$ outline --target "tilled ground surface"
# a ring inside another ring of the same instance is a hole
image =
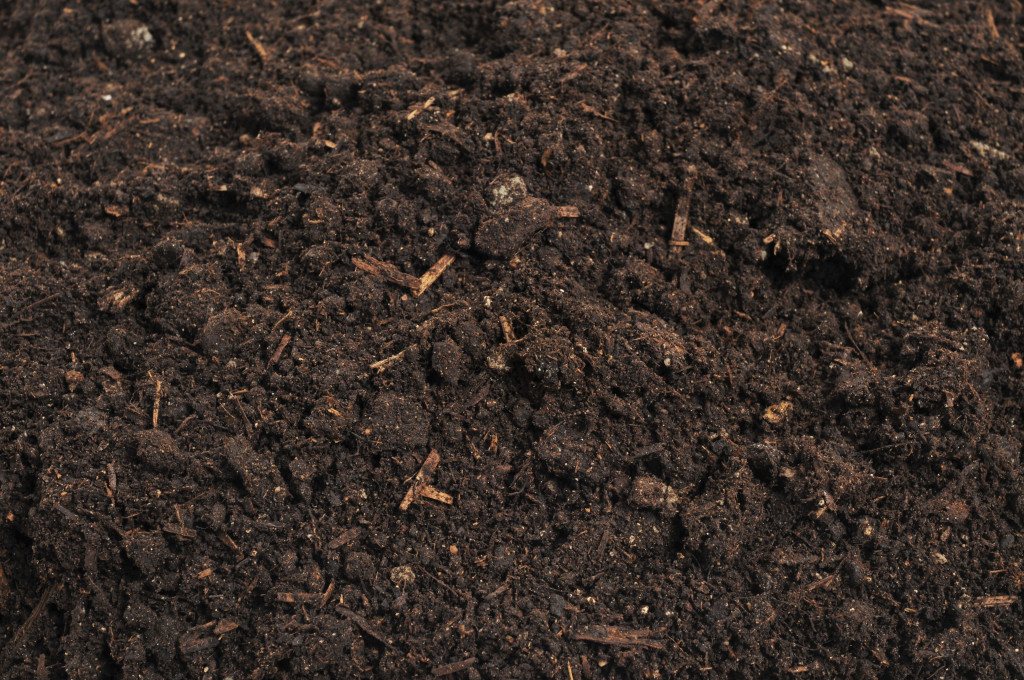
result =
[[[6,678],[509,678],[1016,677],[1024,674],[1021,424],[1024,306],[1021,2],[539,2],[147,2],[11,0],[0,9],[0,466],[0,673]]]

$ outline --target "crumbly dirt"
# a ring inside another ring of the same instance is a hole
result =
[[[0,675],[6,678],[767,678],[995,678],[1024,676],[1024,480],[1021,460],[1024,351],[1024,64],[1021,2],[564,2],[168,2],[13,0],[0,7]],[[446,254],[455,259],[424,292],[419,279]]]

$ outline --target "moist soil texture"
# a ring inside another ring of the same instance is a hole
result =
[[[10,0],[0,10],[0,676],[13,679],[162,678],[1000,678],[1024,676],[1024,479],[1021,466],[1024,351],[1024,70],[1021,2],[750,2],[338,1],[269,2]]]

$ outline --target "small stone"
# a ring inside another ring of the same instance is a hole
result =
[[[522,177],[512,174],[503,174],[495,178],[488,186],[485,192],[485,198],[492,209],[500,209],[512,206],[524,199],[528,193],[526,184]]]
[[[662,481],[652,476],[641,476],[634,480],[633,486],[629,500],[635,506],[647,509],[660,509],[673,510],[678,504],[680,499],[676,491]]]
[[[792,409],[792,402],[785,400],[767,407],[762,416],[765,421],[774,424],[778,424],[787,418]]]
[[[402,565],[392,569],[390,573],[390,578],[393,584],[399,588],[404,589],[415,581],[416,577],[414,570],[410,567],[406,565]]]
[[[119,19],[111,22],[103,26],[102,34],[105,48],[113,56],[123,58],[138,57],[153,49],[155,41],[147,25],[137,20],[131,19]]]

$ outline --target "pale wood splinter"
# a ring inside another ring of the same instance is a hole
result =
[[[440,461],[440,457],[436,450],[432,450],[413,479],[412,484],[403,499],[399,507],[401,511],[406,511],[419,495],[449,505],[453,504],[452,496],[437,489],[428,483]]]

